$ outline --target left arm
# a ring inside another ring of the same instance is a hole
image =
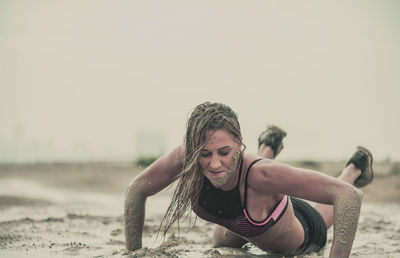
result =
[[[260,165],[260,171],[254,179],[253,185],[262,191],[272,193],[280,193],[309,200],[315,202],[332,205],[334,206],[334,236],[330,253],[330,257],[349,257],[356,232],[360,212],[362,197],[362,192],[353,186],[345,182],[312,170],[293,167],[288,165],[269,160],[264,160]]]
[[[362,198],[362,192],[359,190],[353,187],[355,189],[348,190],[342,194],[340,192],[335,199],[334,206],[334,235],[332,245],[330,252],[330,257],[349,257],[355,236],[359,218]]]

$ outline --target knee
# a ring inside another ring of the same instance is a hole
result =
[[[241,248],[248,241],[238,236],[226,229],[222,228],[219,228],[214,231],[213,242],[213,248],[224,247]]]
[[[224,237],[224,230],[220,228],[216,227],[218,228],[215,228],[213,236],[213,248],[222,247],[223,247]]]

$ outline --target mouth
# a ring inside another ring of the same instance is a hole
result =
[[[226,171],[213,171],[209,170],[208,172],[212,175],[215,175],[213,176],[219,175],[225,172]]]

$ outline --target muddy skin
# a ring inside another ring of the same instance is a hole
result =
[[[335,192],[336,188],[335,183],[328,183],[325,188],[325,191],[330,194],[333,194]]]
[[[216,184],[217,187],[219,187],[227,183],[231,175],[236,169],[237,168],[240,156],[240,152],[239,150],[235,150],[232,157],[230,164],[226,173],[223,178],[221,178],[217,179]]]
[[[125,223],[125,229],[126,249],[131,251],[142,248],[142,235],[144,222],[145,212],[145,203],[146,199],[140,192],[139,186],[135,185],[130,185],[126,192],[125,207],[124,211]]]
[[[344,194],[336,203],[334,207],[334,235],[331,253],[332,256],[337,257],[348,257],[350,254],[356,231],[358,223],[360,213],[361,203],[361,194],[357,193],[350,194]]]

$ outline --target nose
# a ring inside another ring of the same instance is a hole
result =
[[[222,163],[218,157],[217,155],[213,155],[212,159],[211,157],[210,167],[212,170],[216,170],[221,167]]]

